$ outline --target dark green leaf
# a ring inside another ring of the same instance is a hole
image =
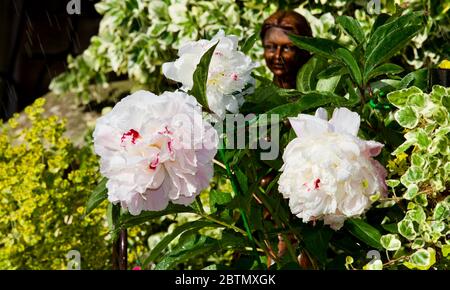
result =
[[[255,231],[262,231],[263,229],[263,222],[262,224],[263,218],[263,207],[260,205],[256,203],[252,203],[252,205],[249,216],[249,221],[250,225],[249,226]]]
[[[357,62],[350,51],[344,48],[340,48],[336,50],[336,54],[341,61],[347,66],[352,76],[352,77],[358,86],[362,86],[362,80],[361,71]]]
[[[387,231],[391,233],[396,234],[398,233],[397,223],[393,223],[389,224],[382,224],[382,227]]]
[[[107,178],[103,178],[94,190],[90,196],[89,199],[86,204],[86,209],[84,215],[85,216],[87,215],[91,212],[101,203],[106,199],[107,199],[107,187],[106,189]]]
[[[260,85],[255,89],[254,93],[249,95],[245,96],[246,101],[241,109],[241,112],[261,113],[281,104],[285,104],[288,100],[288,96],[282,93],[281,89],[276,86],[273,82],[269,80],[263,79]]]
[[[205,108],[209,108],[207,100],[206,90],[208,77],[209,65],[215,49],[218,44],[218,42],[208,50],[202,57],[194,73],[193,78],[193,82],[194,84],[192,88],[188,93],[196,98],[199,103]]]
[[[373,34],[378,28],[386,23],[391,16],[390,15],[385,13],[382,13],[377,16],[377,17],[374,24],[373,24],[370,35],[374,35]]]
[[[407,44],[422,28],[420,13],[412,13],[400,17],[379,27],[370,38],[368,42],[365,54],[366,64],[365,62],[364,79],[365,81],[372,71],[378,64],[383,62],[391,57]]]
[[[333,234],[332,230],[326,227],[318,228],[313,228],[305,227],[302,232],[304,235],[302,236],[307,250],[311,253],[313,257],[317,258],[318,262],[325,266],[327,260],[327,251],[329,247],[329,243],[331,238]]]
[[[316,76],[318,72],[323,70],[327,65],[327,61],[322,58],[317,56],[313,56],[307,63],[302,66],[297,75],[297,79],[296,83],[297,87],[297,90],[304,93],[315,90],[315,86],[317,82]]]
[[[248,181],[247,177],[239,168],[235,168],[235,174],[238,181],[243,194],[248,194]]]
[[[420,31],[421,27],[419,24],[415,26],[409,26],[405,28],[396,29],[390,33],[377,45],[376,45],[372,51],[366,51],[366,64],[364,73],[364,77],[366,80],[368,76],[377,65],[388,59],[398,52],[402,48]]]
[[[255,43],[259,38],[259,33],[255,33],[251,35],[245,40],[245,41],[241,48],[241,51],[245,54],[246,54],[251,50]]]
[[[337,56],[335,55],[335,51],[339,48],[344,48],[343,46],[336,42],[332,40],[321,38],[316,38],[300,36],[289,34],[289,37],[294,44],[295,45],[300,48],[317,54],[325,57],[331,59],[337,60]]]
[[[319,79],[317,83],[316,88],[317,91],[328,92],[335,92],[336,89],[341,82],[341,80],[342,76],[336,76],[326,79]]]
[[[182,233],[188,230],[197,229],[216,225],[211,222],[207,221],[193,221],[179,226],[174,229],[171,233],[166,235],[151,251],[150,255],[146,258],[143,264],[146,266],[151,262],[156,260],[164,249],[168,246],[170,242],[171,242]]]
[[[398,89],[402,89],[407,88],[413,86],[415,86],[425,91],[428,85],[428,69],[424,68],[425,69],[420,69],[416,71],[414,71],[406,75],[400,82]]]
[[[385,63],[375,68],[369,75],[367,80],[365,81],[368,81],[373,78],[377,77],[381,75],[388,74],[397,74],[403,71],[404,70],[402,67],[395,64],[389,63]]]
[[[346,79],[347,86],[348,88],[349,98],[346,103],[345,105],[349,107],[351,107],[361,102],[361,97],[356,91],[355,93],[355,89],[352,84],[350,80],[351,79]]]
[[[357,20],[348,16],[342,15],[344,16],[338,16],[336,20],[337,22],[344,30],[355,42],[357,44],[363,43],[365,41],[365,37],[364,32],[361,26]]]
[[[228,203],[232,200],[232,197],[230,193],[226,192],[222,192],[212,189],[209,193],[209,203],[212,211],[215,212],[216,210],[216,205],[224,205]]]
[[[120,205],[118,204],[114,205],[111,203],[109,203],[107,209],[107,218],[108,226],[112,236],[112,240],[115,241],[117,238],[118,232],[119,234],[120,227],[117,227],[118,221],[120,217]]]
[[[353,218],[346,221],[346,227],[351,234],[368,245],[374,248],[381,250],[382,248],[380,241],[381,235],[379,231],[375,228],[364,221],[360,219]]]
[[[420,18],[421,12],[412,13],[406,14],[400,17],[389,17],[389,15],[385,16],[378,16],[373,28],[376,28],[370,36],[366,49],[368,51],[373,51],[376,46],[390,33],[394,30],[400,28],[404,28],[410,25],[416,25],[420,24]]]
[[[222,239],[218,240],[203,236],[194,236],[190,239],[186,241],[166,256],[157,264],[156,269],[161,270],[171,269],[178,264],[201,255],[207,255],[219,252],[229,248],[240,249],[248,245],[247,241],[244,237],[225,231],[222,234]]]
[[[349,72],[348,71],[348,70],[340,64],[334,64],[336,65],[331,65],[327,68],[325,69],[317,75],[317,78],[322,79],[326,79],[331,77],[343,75]]]
[[[161,211],[143,211],[140,215],[134,216],[128,213],[128,214],[121,215],[119,222],[121,227],[127,228],[141,224],[147,221],[167,215],[172,214],[187,212],[195,212],[192,208],[181,205],[175,204],[170,203],[167,208]]]
[[[332,103],[336,104],[345,99],[333,93],[329,92],[320,92],[315,91],[304,94],[297,102],[282,105],[277,107],[265,113],[268,115],[274,114],[278,114],[280,120],[281,120],[287,117],[296,117],[299,113]],[[264,125],[261,122],[260,125]]]

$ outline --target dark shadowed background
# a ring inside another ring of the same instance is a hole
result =
[[[81,14],[71,14],[67,13],[67,4],[71,1],[67,0],[0,0],[0,118],[6,120],[15,112],[18,112],[48,91],[48,86],[52,78],[65,70],[67,55],[79,55],[89,44],[90,38],[97,33],[101,16],[94,10],[94,4],[99,0],[80,0]]]

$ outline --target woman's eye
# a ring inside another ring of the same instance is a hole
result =
[[[284,52],[291,52],[293,49],[293,47],[289,46],[284,46],[283,49]]]
[[[268,44],[264,46],[265,49],[269,51],[274,51],[276,50],[276,46],[274,45]]]

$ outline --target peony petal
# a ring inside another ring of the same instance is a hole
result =
[[[378,142],[374,141],[365,141],[365,145],[366,149],[364,151],[365,154],[367,154],[367,156],[374,157],[380,154],[382,149],[384,146],[384,145]]]
[[[328,112],[323,108],[318,108],[315,113],[315,117],[318,118],[328,121]]]
[[[163,190],[161,186],[157,189],[151,190],[147,190],[143,195],[146,199],[142,201],[143,203],[143,209],[149,211],[158,211],[162,210],[166,208],[169,202],[169,198],[168,197]]]
[[[204,140],[205,135],[197,136],[196,144],[208,144],[211,148],[203,149],[171,146],[181,142],[180,138],[191,131],[202,132],[212,128],[211,124],[202,121],[202,113],[199,105],[194,98],[183,92],[166,92],[159,96],[140,91],[125,98],[108,113],[104,117],[100,118],[94,131],[94,147],[96,152],[100,157],[100,171],[107,178],[108,198],[112,203],[119,203],[133,215],[137,215],[143,210],[161,210],[166,207],[170,200],[186,203],[191,202],[196,194],[208,186],[213,172],[212,158],[217,150],[217,140]],[[173,116],[182,115],[189,119],[189,127],[172,127],[170,122]],[[123,139],[124,133],[133,132],[127,138]]]
[[[360,124],[360,118],[358,113],[353,112],[346,108],[336,108],[333,113],[333,115],[329,122],[329,123],[333,125],[334,129],[341,132],[350,134],[356,136],[358,132]]]
[[[301,138],[312,137],[316,135],[322,134],[330,130],[329,123],[324,120],[317,118],[313,116],[304,114],[300,114],[295,118],[288,118],[292,127],[294,130],[297,136]]]

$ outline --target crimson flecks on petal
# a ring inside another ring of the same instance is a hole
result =
[[[153,170],[156,169],[156,168],[159,163],[159,155],[158,153],[156,159],[151,162],[149,166],[149,169]]]
[[[319,189],[320,178],[319,180],[319,178],[315,180],[314,183],[314,189]]]
[[[167,134],[173,134],[173,132],[171,132],[168,128],[168,126],[165,126],[165,130],[163,131],[157,132],[162,135]]]
[[[182,92],[165,92],[159,96],[145,91],[138,91],[124,98],[108,113],[98,119],[93,135],[95,152],[100,156],[100,172],[107,178],[108,200],[114,204],[119,204],[133,215],[138,215],[143,211],[157,211],[165,209],[170,202],[187,205],[193,202],[198,194],[208,186],[213,174],[213,159],[216,153],[218,141],[217,133],[209,122],[196,122],[202,118],[202,109],[194,97]],[[191,136],[193,131],[208,132],[216,137],[207,139],[197,138],[184,143],[184,136]],[[172,126],[176,120],[175,116],[185,116],[189,126]],[[120,143],[117,131],[123,136]]]
[[[370,152],[370,148],[380,148],[384,145],[374,141],[366,141],[357,137],[360,121],[359,115],[345,108],[338,108],[333,112],[333,116],[328,122],[326,110],[319,108],[314,116],[302,114],[289,119],[297,136],[287,146],[283,154],[284,165],[281,169],[282,173],[278,181],[280,193],[289,200],[291,211],[305,222],[311,221],[316,219],[323,220],[325,225],[330,225],[332,229],[337,230],[341,228],[347,218],[357,217],[364,213],[372,204],[370,197],[378,193],[383,194],[386,190],[385,180],[386,176],[386,171],[380,163],[372,158],[379,150],[375,152]],[[367,181],[361,187],[361,180]]]
[[[131,140],[132,144],[135,144],[137,138],[140,138],[140,133],[133,129],[130,129],[129,131],[123,134],[121,138],[121,142],[123,143],[127,137],[131,137]]]
[[[195,42],[191,41],[181,45],[179,52],[178,51],[179,58],[173,62],[163,63],[162,68],[163,74],[168,78],[181,83],[182,85],[181,90],[186,91],[191,90],[194,84],[193,77],[196,67],[207,50],[215,44],[217,44],[214,53],[211,58],[208,73],[208,79],[206,88],[206,92],[209,109],[216,114],[219,119],[224,119],[227,111],[234,113],[238,113],[240,108],[245,101],[244,96],[252,91],[254,87],[255,80],[251,75],[251,71],[259,65],[253,62],[251,58],[238,50],[239,37],[232,35],[225,36],[225,32],[221,30],[210,40],[203,39]]]

